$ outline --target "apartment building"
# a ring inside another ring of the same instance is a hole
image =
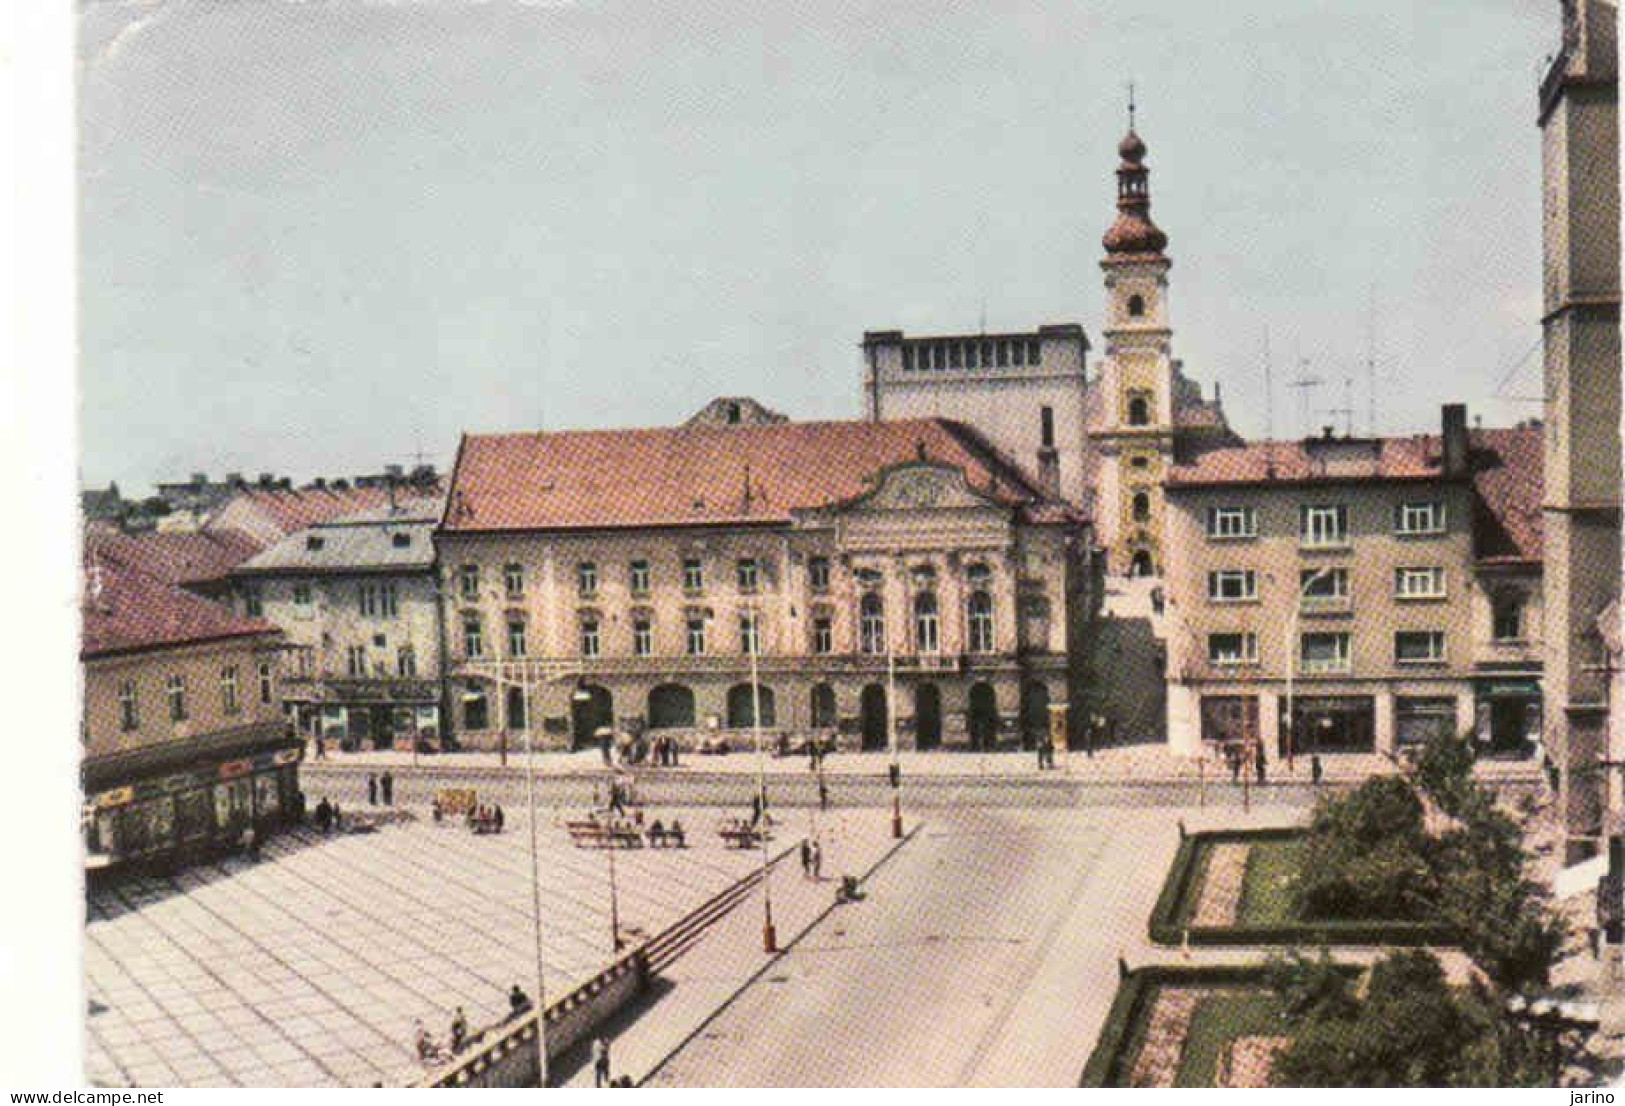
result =
[[[441,500],[419,500],[367,510],[300,529],[241,564],[230,573],[234,603],[242,615],[266,619],[285,632],[288,659],[284,690],[287,707],[300,732],[345,748],[435,748],[440,744],[442,630],[432,535],[441,513]]]
[[[300,743],[287,734],[281,707],[278,630],[267,622],[235,616],[225,607],[171,585],[93,547],[86,552],[81,659],[84,681],[82,776],[87,867],[93,871],[134,861],[167,860],[236,843],[250,826],[263,835],[283,824],[296,804]]]
[[[685,740],[704,733],[751,730],[759,702],[762,726],[774,732],[841,734],[847,747],[886,748],[893,716],[902,748],[991,747],[1044,733],[1051,705],[1066,702],[1078,675],[1068,656],[1089,594],[1087,525],[973,432],[943,419],[876,422],[694,424],[668,429],[465,436],[461,445],[438,543],[454,727],[463,745],[490,748],[533,735],[552,748],[589,743],[600,728],[667,731]]]
[[[1540,428],[1469,431],[1463,406],[1445,407],[1442,434],[1378,439],[1334,437],[1216,449],[1169,473],[1169,742],[1187,755],[1219,743],[1259,740],[1268,756],[1305,753],[1396,752],[1440,732],[1472,733],[1486,753],[1527,756],[1541,727]]]

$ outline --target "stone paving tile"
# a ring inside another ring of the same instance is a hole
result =
[[[505,1014],[507,989],[514,981],[533,991],[528,839],[522,816],[511,815],[505,836],[476,838],[459,825],[421,822],[385,827],[373,833],[324,837],[304,830],[270,840],[258,864],[235,858],[187,870],[170,879],[139,878],[93,894],[89,903],[85,962],[88,994],[104,1011],[93,1015],[85,1067],[97,1084],[287,1086],[407,1082],[419,1074],[411,1048],[411,1026],[418,1016],[442,1037],[454,1006],[463,1005],[476,1026]],[[541,828],[545,952],[549,993],[555,996],[598,970],[610,959],[607,853],[574,849],[561,825],[550,819]],[[727,849],[701,831],[718,813],[682,811],[692,844],[689,849],[622,851],[615,856],[624,931],[654,933],[755,867],[758,854]]]

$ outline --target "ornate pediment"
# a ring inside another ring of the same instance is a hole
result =
[[[880,472],[875,490],[844,505],[849,509],[896,511],[951,510],[998,508],[1001,504],[970,486],[962,470],[955,467],[927,462],[916,462],[890,467]]]

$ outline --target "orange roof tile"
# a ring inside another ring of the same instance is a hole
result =
[[[87,552],[81,606],[82,614],[81,659],[89,659],[104,655],[247,636],[278,634],[278,628],[262,620],[239,617],[222,605],[197,596],[114,559]]]
[[[1012,506],[1038,506],[1043,497],[1024,474],[965,426],[939,419],[886,421],[796,422],[769,425],[466,435],[461,443],[442,531],[452,533],[548,529],[787,523],[792,512],[852,499],[871,489],[871,480],[881,468],[921,458],[962,468],[972,484]]]
[[[87,542],[93,543],[99,556],[140,570],[168,584],[181,585],[206,583],[223,580],[229,572],[261,550],[262,544],[235,530],[224,529],[213,531],[185,532],[105,533],[87,534]]]

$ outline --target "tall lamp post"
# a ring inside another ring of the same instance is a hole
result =
[[[1296,739],[1296,728],[1293,708],[1295,672],[1298,654],[1298,635],[1301,609],[1309,588],[1330,573],[1330,569],[1322,567],[1313,572],[1301,582],[1289,617],[1286,682],[1286,720],[1288,729],[1286,745],[1289,771],[1293,770]]]
[[[759,834],[761,853],[761,881],[764,893],[763,949],[769,954],[777,952],[776,931],[773,921],[768,838],[768,814],[765,775],[766,761],[761,729],[761,704],[759,674],[760,627],[759,611],[753,607],[750,613],[750,628],[749,649],[752,698],[752,724],[758,771],[758,808],[760,812]]]
[[[889,779],[893,797],[892,812],[892,835],[894,839],[902,839],[902,819],[900,809],[900,786],[901,780],[896,715],[895,657],[893,627],[883,622],[882,628],[885,635],[887,652],[887,710],[888,740],[890,756]],[[900,612],[906,620],[906,603],[904,612]]]
[[[546,1002],[538,832],[538,813],[534,734],[531,699],[532,677],[537,674],[544,684],[561,678],[569,673],[561,664],[523,659],[485,661],[471,661],[467,666],[474,675],[486,678],[501,688],[520,688],[525,746],[534,957],[537,1029],[536,1036],[538,1082],[541,1087],[549,1086],[550,1078],[546,1038]],[[584,689],[577,688],[576,696],[586,695]],[[516,669],[517,677],[510,673]]]

